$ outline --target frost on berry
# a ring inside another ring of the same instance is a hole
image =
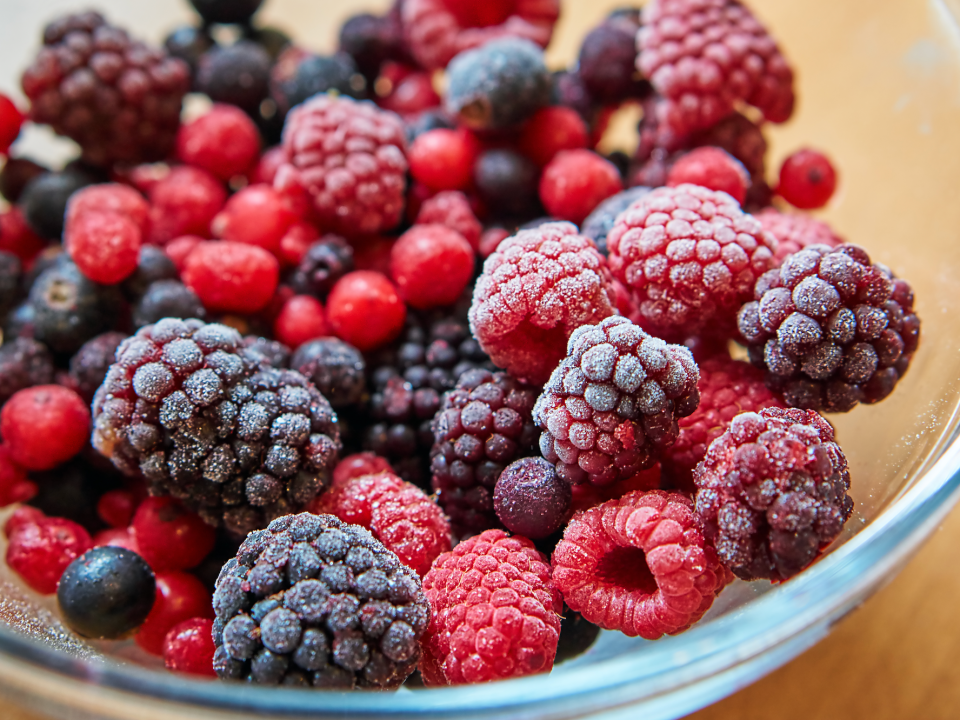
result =
[[[615,293],[603,258],[591,240],[577,234],[576,227],[567,223],[548,223],[531,230],[524,230],[502,242],[485,263],[483,273],[476,283],[470,315],[470,326],[484,351],[489,354],[493,362],[521,380],[536,384],[543,383],[564,356],[567,340],[576,328],[599,321],[614,313]]]
[[[797,212],[789,213],[782,212],[772,207],[764,209],[755,215],[765,231],[774,236],[778,242],[774,258],[774,266],[780,266],[790,256],[809,246],[820,244],[835,248],[844,243],[843,239],[824,221],[806,214]]]

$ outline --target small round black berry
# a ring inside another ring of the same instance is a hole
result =
[[[200,60],[203,54],[212,49],[215,43],[205,29],[191,26],[183,26],[176,29],[167,36],[164,42],[165,49],[171,56],[181,59],[190,67],[191,74],[195,74]]]
[[[354,347],[336,338],[322,338],[305,343],[295,352],[291,362],[291,367],[312,382],[328,400],[335,409],[358,403],[362,398],[365,388],[365,364],[362,354]]]
[[[49,169],[31,160],[24,158],[9,158],[0,172],[0,195],[12,204],[18,202],[27,184],[35,178],[50,171]]]
[[[71,195],[78,190],[94,183],[96,179],[82,170],[76,169],[41,174],[30,181],[23,190],[19,204],[27,222],[36,233],[47,240],[60,240],[63,232],[65,214],[67,203]]]
[[[492,213],[501,216],[513,216],[534,217],[541,212],[538,200],[538,179],[540,171],[532,161],[511,150],[494,149],[485,152],[480,155],[474,167],[474,181],[479,194]]]
[[[542,458],[531,457],[519,460],[509,465],[501,474],[494,489],[493,502],[498,518],[511,532],[534,539],[546,537],[560,528],[566,518],[572,498],[570,485],[559,478],[553,465]]]
[[[353,248],[340,236],[330,234],[313,243],[288,281],[291,288],[299,294],[311,295],[320,299],[325,299],[335,283],[344,275],[354,269],[354,257]]]
[[[17,256],[5,251],[0,251],[0,314],[4,314],[16,302],[20,287],[20,281],[22,266]]]
[[[192,318],[205,319],[206,311],[199,299],[193,291],[178,280],[168,279],[155,282],[148,287],[143,295],[134,307],[132,316],[134,327],[138,329],[167,317]]]
[[[299,48],[294,47],[287,50],[280,58],[272,74],[271,94],[282,114],[317,94],[330,92],[362,99],[367,89],[367,81],[360,73],[352,57],[344,53],[337,53],[331,56],[323,56],[307,53]]]
[[[179,276],[176,266],[167,254],[157,246],[151,245],[145,245],[140,249],[137,270],[122,283],[122,290],[127,297],[132,299],[139,298],[144,295],[150,285],[161,280],[177,280]]]
[[[247,24],[260,8],[264,0],[190,0],[191,4],[205,23],[240,24]]]
[[[249,114],[257,116],[262,101],[268,96],[270,75],[272,63],[270,56],[261,46],[251,40],[241,40],[233,45],[215,48],[203,55],[199,63],[196,79],[198,89],[209,96],[213,101],[238,106]]]

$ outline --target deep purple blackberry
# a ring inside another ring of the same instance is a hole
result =
[[[350,17],[341,27],[339,38],[339,49],[352,57],[360,71],[371,83],[379,77],[381,66],[388,60],[404,60],[408,58],[403,36],[403,27],[397,14],[391,13],[381,16],[365,13]]]
[[[583,222],[581,234],[591,238],[595,243],[599,252],[606,256],[608,252],[606,242],[607,235],[612,228],[617,216],[636,200],[650,192],[650,187],[638,186],[629,188],[603,201]]]
[[[497,516],[502,524],[512,532],[533,539],[546,538],[561,528],[567,519],[572,499],[572,492],[569,484],[557,476],[554,466],[541,457],[528,457],[513,462],[502,471],[494,489],[493,502]]]
[[[93,400],[94,446],[127,475],[146,477],[154,494],[175,496],[213,525],[222,525],[241,535],[306,505],[327,485],[341,445],[335,415],[325,398],[298,372],[258,366],[244,356],[240,334],[227,326],[169,318],[142,329],[119,348],[116,362]]]
[[[739,332],[747,341],[751,362],[765,370],[768,387],[780,393],[789,406],[832,412],[847,412],[860,403],[876,403],[888,396],[906,371],[919,342],[920,321],[913,309],[913,292],[908,282],[896,278],[887,267],[872,263],[866,251],[855,245],[828,246],[812,245],[788,257],[781,267],[764,273],[757,281],[754,301],[743,306],[738,315]]]
[[[330,92],[361,99],[366,95],[367,81],[358,69],[352,57],[343,52],[329,56],[315,55],[297,47],[290,47],[281,56],[271,72],[270,88],[271,96],[276,103],[280,113],[285,115],[291,109],[317,94]]]
[[[195,293],[178,280],[169,279],[156,281],[147,287],[146,291],[133,307],[132,320],[136,329],[155,323],[164,318],[171,317],[206,319],[205,308]]]
[[[215,102],[235,105],[253,116],[258,116],[261,102],[268,97],[272,61],[267,52],[252,40],[242,40],[232,45],[214,48],[201,57],[195,79],[198,90],[206,94]]]
[[[639,27],[630,17],[620,16],[605,21],[586,35],[580,49],[577,71],[591,96],[598,102],[605,105],[618,105],[628,99],[645,97],[653,92],[649,82],[639,77],[636,67],[636,38]]]
[[[70,360],[69,378],[72,387],[87,403],[91,403],[96,392],[103,382],[108,371],[115,361],[116,350],[128,336],[118,332],[108,332],[95,337],[84,344]]]
[[[215,43],[206,29],[187,25],[175,29],[164,39],[164,47],[168,54],[183,61],[189,66],[191,74],[195,74],[202,55],[213,48]]]
[[[4,404],[12,395],[20,390],[37,385],[52,384],[54,377],[54,365],[52,356],[45,345],[27,337],[8,338],[0,348],[0,405]]]
[[[11,253],[0,251],[0,317],[4,314],[16,303],[20,290],[20,285],[22,266],[18,257]]]
[[[500,149],[492,149],[482,153],[475,162],[473,173],[476,190],[492,215],[496,217],[517,218],[524,220],[536,217],[543,213],[539,201],[538,189],[539,169],[533,162],[512,150]]]
[[[321,338],[301,345],[294,354],[291,361],[291,367],[312,382],[329,401],[335,409],[358,404],[362,399],[366,389],[365,362],[359,350],[336,338]]]
[[[823,417],[810,410],[767,408],[758,413],[742,413],[734,418],[728,430],[713,442],[693,475],[697,489],[696,512],[704,520],[706,537],[713,543],[722,562],[739,577],[748,580],[764,578],[776,581],[787,580],[810,564],[839,534],[853,510],[853,501],[847,494],[850,484],[846,458],[834,439],[834,429]]]
[[[95,177],[81,169],[75,168],[41,174],[30,181],[24,189],[19,201],[19,206],[29,226],[44,239],[52,241],[60,241],[62,237],[67,203],[72,193],[96,182]]]
[[[8,158],[0,172],[0,195],[10,203],[18,202],[27,184],[35,178],[50,171],[49,169],[27,158]]]
[[[682,346],[669,344],[648,334],[625,318],[613,315],[596,325],[581,326],[569,338],[567,356],[554,372],[537,402],[533,415],[536,422],[544,431],[539,441],[543,457],[556,464],[558,476],[572,483],[590,483],[601,486],[628,479],[656,462],[661,451],[675,442],[679,434],[678,419],[692,413],[700,402],[697,387],[699,373],[690,351]]]
[[[335,283],[344,275],[354,269],[353,248],[340,236],[329,234],[324,236],[310,246],[307,252],[286,283],[298,294],[311,295],[320,299],[325,299]]]
[[[160,248],[154,245],[144,245],[140,250],[137,268],[133,274],[123,281],[122,289],[127,298],[134,300],[141,298],[152,284],[162,280],[176,280],[180,278],[176,266],[168,255]],[[170,314],[171,317],[189,317],[193,315]]]
[[[205,23],[238,24],[248,24],[259,9],[264,0],[190,0],[190,3]]]
[[[303,513],[274,520],[267,529],[249,534],[236,555],[222,569],[214,596],[214,640],[217,647],[213,667],[222,679],[244,680],[258,684],[348,690],[356,687],[390,689],[398,687],[416,668],[420,658],[419,639],[430,622],[430,608],[416,573],[404,565],[363,527],[344,524],[332,516]]]
[[[38,123],[50,124],[57,133],[72,138],[80,145],[85,161],[97,166],[108,166],[116,162],[137,163],[164,160],[172,149],[179,124],[182,100],[189,87],[189,67],[182,61],[133,39],[122,29],[108,24],[98,12],[60,17],[48,25],[44,32],[44,47],[22,77],[22,88],[31,102],[31,118]]]

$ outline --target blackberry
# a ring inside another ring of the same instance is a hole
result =
[[[28,337],[7,336],[6,342],[0,347],[0,407],[13,395],[20,390],[37,385],[45,385],[53,382],[55,369],[52,356],[46,346]],[[5,327],[4,333],[8,334]]]
[[[146,291],[133,307],[132,319],[134,327],[138,329],[167,317],[197,318],[202,320],[206,318],[206,312],[203,305],[195,293],[177,279],[158,280],[147,287]]]
[[[192,75],[196,73],[201,57],[214,47],[215,43],[206,29],[192,26],[182,26],[171,32],[164,41],[164,47],[168,54],[185,62],[189,67]]]
[[[832,412],[847,412],[860,403],[876,403],[888,396],[908,367],[919,341],[920,321],[913,309],[913,290],[907,282],[896,278],[887,267],[872,263],[868,254],[859,246],[847,244],[836,248],[814,244],[787,258],[781,267],[767,272],[756,281],[755,300],[744,305],[737,316],[740,333],[747,342],[751,363],[765,370],[767,386],[781,394],[788,406]]]
[[[337,338],[322,338],[305,343],[296,350],[291,361],[291,367],[311,381],[329,401],[335,409],[358,404],[365,393],[365,361],[359,350]]]
[[[402,24],[396,14],[392,13],[380,16],[365,13],[350,17],[341,27],[339,38],[339,50],[352,57],[360,71],[372,84],[380,74],[381,65],[388,60],[405,60],[408,56],[404,44]]]
[[[650,192],[650,188],[642,186],[636,186],[623,191],[601,202],[583,222],[581,233],[594,241],[599,252],[605,256],[608,255],[606,239],[615,222],[617,216],[629,207],[632,203]]]
[[[432,487],[438,494],[438,501],[450,518],[457,534],[479,532],[500,525],[494,506],[494,488],[503,470],[515,460],[536,453],[537,432],[531,415],[536,399],[536,390],[522,384],[506,373],[475,369],[462,373],[455,388],[444,395],[443,403],[431,426],[434,438],[431,454]]]
[[[336,417],[325,398],[299,373],[254,364],[244,353],[239,332],[221,325],[169,318],[142,329],[119,348],[116,362],[94,399],[94,446],[127,475],[146,477],[154,494],[175,496],[212,525],[221,525],[240,535],[309,503],[326,485],[340,449]]]
[[[215,102],[235,105],[254,117],[258,116],[261,103],[268,97],[272,60],[262,47],[250,40],[241,40],[233,45],[215,48],[201,56],[196,75],[196,84],[199,91],[205,93]]]
[[[493,149],[484,152],[479,156],[474,166],[473,174],[476,190],[492,215],[496,217],[516,218],[523,220],[536,217],[543,213],[539,201],[538,189],[539,169],[533,162],[513,150]]]
[[[68,200],[73,193],[98,181],[93,175],[79,168],[75,168],[57,172],[52,172],[41,174],[29,182],[24,189],[19,201],[19,206],[30,228],[44,239],[52,241],[59,241],[63,235],[64,221]]]
[[[430,622],[430,608],[415,572],[404,565],[363,527],[342,523],[333,516],[302,514],[275,519],[266,530],[251,533],[221,572],[214,596],[215,671],[223,679],[244,680],[259,684],[337,689],[398,687],[416,668],[420,657],[419,639]]]
[[[4,315],[15,303],[19,294],[22,267],[19,258],[11,253],[0,251],[0,316]]]
[[[49,169],[27,158],[8,158],[0,172],[0,195],[9,202],[14,204],[18,202],[25,188],[30,181],[43,174],[49,172]]]
[[[272,71],[270,89],[272,97],[282,114],[286,114],[293,107],[320,93],[332,93],[345,95],[361,99],[366,95],[367,81],[360,73],[352,57],[344,53],[337,53],[331,56],[322,56],[313,54],[296,47],[290,47],[282,54]]]
[[[603,105],[617,105],[631,98],[642,98],[652,93],[652,88],[646,80],[639,78],[636,68],[636,38],[639,27],[631,18],[621,16],[605,21],[586,35],[581,46],[578,60],[577,71],[591,97]]]
[[[354,250],[341,236],[329,234],[324,236],[310,246],[300,263],[288,279],[287,284],[298,294],[310,295],[324,300],[334,285],[341,277],[354,269]]]
[[[142,297],[153,283],[163,280],[179,280],[179,273],[176,266],[170,257],[160,248],[154,245],[143,245],[140,250],[137,269],[122,284],[122,290],[129,299],[137,299]],[[168,316],[179,317],[185,317],[184,315],[171,314]]]
[[[257,13],[264,0],[190,0],[190,3],[206,24],[214,23],[229,24],[249,24],[252,18]]]
[[[108,166],[118,162],[133,164],[163,160],[171,153],[179,125],[182,100],[189,87],[189,68],[183,61],[133,39],[121,28],[108,24],[102,16],[93,12],[61,17],[48,25],[44,32],[44,45],[34,62],[22,76],[22,88],[31,102],[31,118],[38,123],[50,124],[57,133],[71,138],[80,145],[85,160],[95,166]]]
[[[91,403],[97,390],[103,382],[108,371],[115,361],[116,350],[128,336],[118,332],[108,332],[97,336],[86,342],[70,360],[69,377],[71,386],[87,403]]]

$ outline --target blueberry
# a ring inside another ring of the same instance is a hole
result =
[[[66,205],[71,195],[78,190],[93,183],[97,180],[83,169],[74,168],[60,172],[50,172],[39,175],[30,181],[23,190],[19,203],[27,223],[38,235],[48,240],[60,240],[63,232]]]
[[[122,283],[122,290],[128,298],[141,298],[147,290],[154,283],[161,280],[179,279],[179,275],[176,266],[167,254],[157,246],[151,245],[145,245],[140,249],[138,264],[136,271]]]
[[[534,163],[516,152],[508,150],[495,149],[482,153],[474,166],[474,181],[479,194],[493,215],[513,217],[518,216],[533,217],[537,215],[539,210],[538,195],[538,184],[539,170]]]
[[[331,92],[362,99],[366,93],[367,81],[360,73],[352,57],[344,53],[338,53],[331,56],[323,56],[310,54],[300,55],[300,50],[294,50],[288,59],[279,63],[280,72],[274,74],[280,76],[272,85],[272,96],[283,113],[317,94]]]
[[[529,538],[539,538],[546,537],[560,528],[566,518],[572,498],[569,484],[557,476],[554,466],[542,458],[529,457],[519,460],[509,465],[501,474],[494,489],[494,507],[501,522],[511,531]]]
[[[149,286],[147,290],[134,307],[132,316],[134,327],[138,329],[147,325],[153,324],[166,317],[206,319],[206,312],[195,292],[177,280],[166,279],[157,281]]]
[[[235,105],[252,115],[257,115],[261,104],[268,94],[272,61],[268,53],[258,44],[249,40],[242,40],[230,46],[214,48],[201,57],[197,72],[196,83],[199,90],[207,95],[215,102]]]
[[[205,29],[191,26],[183,26],[176,29],[167,36],[164,42],[164,47],[171,56],[181,59],[189,65],[192,74],[196,72],[201,56],[214,47],[214,42]]]
[[[262,5],[263,0],[190,0],[191,4],[205,23],[247,24]]]
[[[11,203],[17,203],[27,184],[35,178],[49,171],[49,169],[31,160],[24,158],[9,158],[0,172],[0,195]]]
[[[155,598],[155,577],[147,563],[137,554],[124,548],[105,546],[92,549],[72,562],[61,577],[57,593],[61,613],[67,625],[81,636],[108,639],[120,638],[140,626],[152,609]]]

